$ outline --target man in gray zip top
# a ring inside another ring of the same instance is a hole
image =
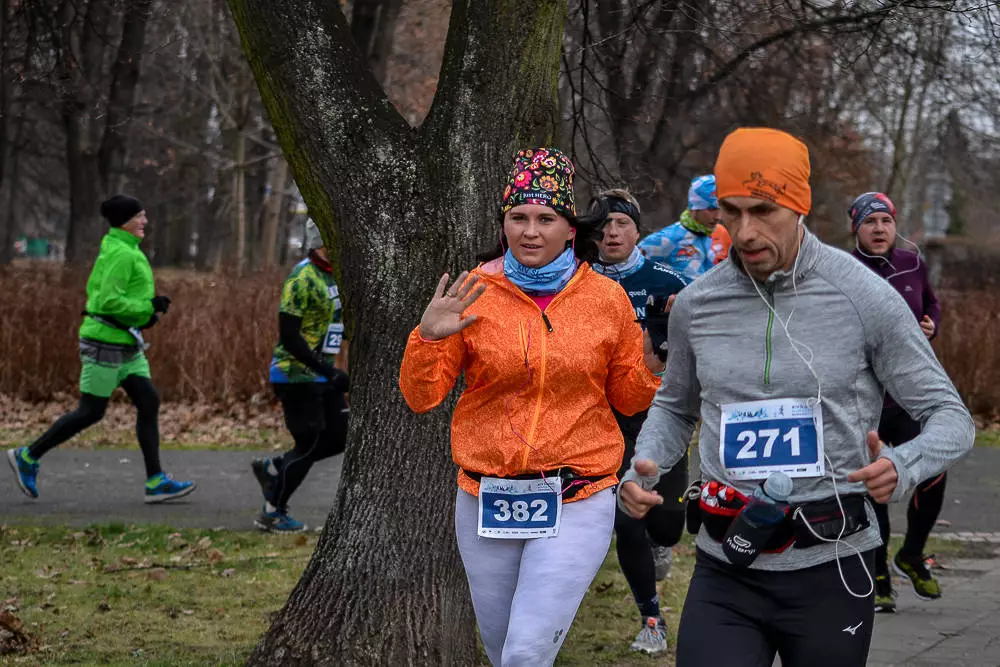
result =
[[[722,218],[734,244],[728,260],[680,293],[670,315],[668,367],[637,442],[635,457],[620,486],[619,503],[636,518],[664,500],[651,490],[659,477],[682,458],[699,417],[702,490],[688,517],[699,522],[696,564],[678,630],[677,665],[683,667],[720,663],[719,646],[725,646],[725,665],[770,667],[777,652],[785,667],[865,666],[874,618],[872,570],[874,549],[881,541],[871,503],[903,500],[920,482],[944,471],[972,447],[975,431],[971,418],[899,293],[847,254],[823,244],[802,225],[811,205],[808,149],[787,133],[765,128],[741,128],[726,137],[714,168]],[[876,434],[884,392],[888,391],[923,428],[919,436],[897,448],[883,450]]]

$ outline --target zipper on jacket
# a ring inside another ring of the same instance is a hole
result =
[[[534,449],[535,437],[539,420],[543,399],[547,366],[547,352],[546,337],[542,335],[541,340],[540,367],[538,377],[539,386],[533,414],[531,418],[527,435],[527,446],[523,448],[521,467],[524,472],[528,471],[528,461],[530,454]],[[525,354],[525,365],[529,366],[528,352],[530,348],[530,324],[526,330],[519,327]],[[554,330],[545,312],[529,297],[521,293],[520,298],[531,303],[540,313],[548,332],[552,334]],[[550,307],[562,298],[566,291],[574,287],[580,279],[579,273],[572,278],[570,282],[548,305]]]
[[[527,441],[530,445],[524,448],[522,460],[522,471],[528,471],[528,460],[530,452],[534,447],[536,432],[542,406],[545,384],[547,360],[547,352],[546,337],[542,335],[541,339],[540,370],[538,376],[539,385],[535,408],[530,424],[528,434]]]
[[[770,385],[770,368],[772,357],[772,335],[774,315],[773,296],[771,292],[771,303],[768,309],[768,319],[766,328],[765,345],[765,361],[763,379],[765,385]]]

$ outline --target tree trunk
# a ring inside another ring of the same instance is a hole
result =
[[[234,217],[236,236],[236,267],[237,275],[242,275],[246,265],[246,238],[247,232],[245,182],[246,137],[242,128],[237,128],[236,133],[235,164],[233,172],[233,185]]]
[[[389,58],[391,54],[397,20],[402,6],[402,0],[355,0],[352,13],[351,28],[355,42],[368,64],[377,81],[384,83]]]
[[[9,141],[10,112],[12,107],[10,96],[11,87],[8,83],[9,28],[8,13],[9,0],[0,0],[0,206],[3,201],[2,197],[4,183],[5,169],[10,156]],[[15,238],[13,220],[9,219],[0,222],[0,266],[4,266],[10,263],[13,258],[13,245]],[[10,197],[13,197],[13,189],[9,187]]]
[[[123,179],[128,151],[128,127],[133,113],[135,92],[138,82],[147,26],[151,11],[152,0],[129,0],[126,5],[121,39],[111,73],[111,80],[107,106],[107,117],[99,155],[102,179],[108,191],[117,191],[123,187]]]
[[[273,267],[276,262],[278,232],[283,210],[288,177],[288,165],[286,160],[279,156],[273,162],[269,182],[270,192],[267,199],[262,236],[262,267],[267,268]]]
[[[88,150],[88,142],[83,136],[87,122],[85,113],[76,107],[65,113],[70,205],[69,227],[66,240],[66,261],[70,264],[91,261],[106,225],[101,218],[99,210],[100,201],[99,164],[96,151]]]
[[[233,198],[231,178],[226,178],[225,172],[217,171],[216,186],[213,197],[208,206],[208,226],[202,225],[203,233],[199,237],[199,248],[200,268],[217,272],[222,270],[225,258],[231,254],[233,223],[232,211]]]
[[[12,151],[11,159],[12,163],[9,174],[9,186],[4,227],[6,231],[8,250],[12,259],[14,254],[13,244],[16,240],[21,226],[20,221],[22,213],[20,206],[20,156],[16,151]]]
[[[99,202],[121,184],[127,150],[127,126],[131,119],[151,4],[151,0],[127,0],[121,36],[116,39],[106,33],[111,9],[109,0],[90,0],[86,2],[64,4],[61,20],[64,27],[60,46],[61,70],[65,83],[63,91],[63,119],[65,127],[71,198],[69,226],[66,243],[66,259],[68,263],[81,261],[93,256],[103,230],[98,209]],[[118,45],[110,77],[104,75],[105,52],[117,41]],[[79,45],[79,60],[73,45],[78,41]]]
[[[281,613],[249,659],[249,665],[383,665],[472,664],[476,661],[472,610],[452,528],[456,469],[449,459],[449,423],[453,399],[428,415],[413,415],[395,388],[404,345],[441,273],[473,267],[475,252],[495,244],[497,204],[514,147],[551,143],[558,113],[556,96],[565,1],[458,0],[454,2],[438,93],[428,118],[418,132],[409,127],[382,93],[351,38],[350,28],[338,5],[321,0],[229,0],[232,12],[275,130],[312,217],[325,232],[343,297],[351,342],[352,405],[351,432],[337,501],[312,559]]]

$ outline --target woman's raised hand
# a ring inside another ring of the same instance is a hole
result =
[[[424,312],[419,327],[421,337],[427,340],[439,340],[459,332],[476,321],[477,315],[463,316],[464,311],[478,299],[487,288],[477,275],[470,276],[469,271],[463,271],[452,285],[446,290],[450,276],[447,272],[441,277],[433,297]]]

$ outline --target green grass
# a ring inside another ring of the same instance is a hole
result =
[[[40,652],[3,658],[2,664],[27,665],[105,664],[110,665],[241,665],[297,581],[316,543],[316,534],[289,536],[232,531],[176,530],[164,527],[111,524],[80,530],[58,527],[0,526],[0,609],[11,609],[40,641]],[[673,665],[673,654],[654,658],[630,652],[628,646],[639,629],[639,616],[612,548],[581,607],[556,664],[561,667]],[[693,537],[687,536],[675,549],[672,576],[658,585],[662,607],[674,643],[680,612],[694,565]],[[995,557],[995,547],[931,539],[927,549],[939,559]]]
[[[41,652],[19,656],[6,656],[3,664],[218,665],[241,665],[295,584],[317,541],[314,534],[294,536],[203,530],[185,530],[112,524],[78,530],[61,527],[0,526],[0,608],[10,608],[41,642]],[[657,661],[630,653],[627,647],[639,629],[639,616],[612,549],[582,606],[557,663],[562,666],[673,664],[664,657]],[[660,588],[663,610],[673,633],[695,558],[690,540],[676,548],[672,575]]]
[[[987,429],[977,430],[975,445],[982,447],[1000,447],[1000,428],[995,427]]]
[[[240,665],[294,586],[315,546],[316,535],[285,536],[265,534],[127,526],[118,524],[83,529],[0,526],[0,608],[12,609],[41,643],[40,653],[6,658],[5,664]]]
[[[632,652],[628,647],[639,631],[641,620],[629,587],[619,567],[613,546],[586,596],[556,662],[561,667],[653,665],[674,665],[674,655],[652,657]],[[675,644],[677,625],[695,561],[694,538],[686,533],[681,543],[674,548],[673,564],[670,577],[657,585],[662,613],[668,625],[671,647]]]

